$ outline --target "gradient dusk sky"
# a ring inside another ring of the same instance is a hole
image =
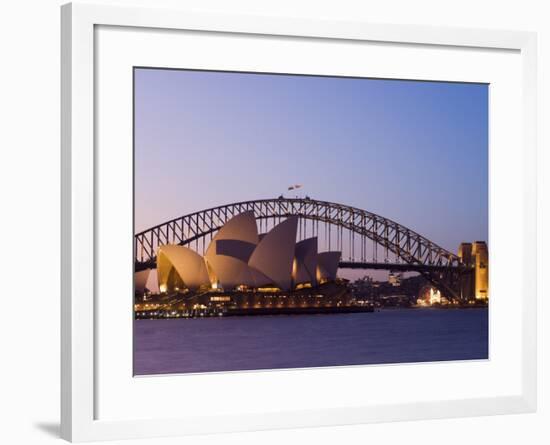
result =
[[[215,72],[137,68],[135,72],[135,226],[136,232],[185,214],[227,203],[280,196],[292,184],[304,184],[302,196],[346,204],[370,211],[399,222],[452,252],[456,252],[461,241],[488,240],[488,85],[474,84]]]

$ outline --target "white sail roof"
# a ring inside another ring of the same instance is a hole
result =
[[[146,289],[146,284],[148,280],[151,269],[148,269],[137,272],[135,272],[134,278],[135,292],[143,293]]]
[[[295,247],[295,263],[293,269],[293,279],[295,284],[309,282],[315,286],[317,282],[316,277],[318,249],[318,242],[317,237],[312,237],[298,242]]]
[[[161,288],[169,285],[170,274],[172,267],[186,286],[190,289],[194,290],[205,284],[209,284],[209,280],[205,263],[203,258],[198,254],[192,250],[186,247],[177,245],[164,245],[159,248],[157,256],[157,269],[159,285]]]
[[[337,271],[341,256],[341,252],[334,251],[325,252],[319,253],[317,257],[318,261],[317,272],[317,276],[318,280],[335,280],[337,276]]]
[[[249,261],[249,265],[262,273],[271,279],[273,283],[282,289],[289,290],[292,285],[292,268],[294,257],[298,217],[292,216],[276,226],[264,236],[252,254]]]
[[[273,281],[260,272],[250,267],[246,262],[234,257],[223,255],[211,255],[206,259],[209,272],[211,284],[219,283],[224,290],[231,290],[240,285],[244,285],[250,287],[261,287],[269,284]]]
[[[253,211],[247,211],[233,217],[229,220],[220,228],[208,247],[205,257],[208,257],[216,254],[216,245],[217,241],[228,240],[238,241],[254,245],[254,246],[258,244],[259,240],[255,217]]]

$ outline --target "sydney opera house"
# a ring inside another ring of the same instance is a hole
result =
[[[265,312],[305,310],[311,312],[321,308],[349,307],[349,297],[346,286],[336,277],[341,253],[336,251],[318,252],[318,244],[316,236],[296,243],[298,218],[294,216],[289,217],[266,233],[258,233],[254,212],[249,211],[237,215],[225,223],[211,241],[203,257],[188,247],[177,245],[163,245],[158,249],[156,274],[158,281],[158,288],[161,295],[180,295],[172,306],[180,310],[220,308],[235,312]],[[146,276],[142,273],[141,277],[136,276],[136,291],[143,291]]]

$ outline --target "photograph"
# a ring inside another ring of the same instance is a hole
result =
[[[132,0],[34,0],[1,3],[3,40],[1,162],[4,302],[22,301],[21,307],[7,306],[0,325],[2,342],[1,445],[88,443],[120,445],[413,445],[522,444],[550,445],[550,330],[549,315],[550,221],[550,63],[550,19],[545,2],[457,2],[454,6],[434,0],[380,2]]]
[[[133,370],[134,376],[399,364],[489,359],[489,215],[488,83],[452,82],[285,73],[221,71],[137,66],[133,68],[134,254],[134,294],[129,296],[129,311],[133,311]]]

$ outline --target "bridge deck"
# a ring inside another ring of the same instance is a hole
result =
[[[338,264],[340,269],[360,269],[383,270],[387,270],[404,272],[409,271],[419,271],[417,272],[426,271],[426,272],[433,271],[446,271],[451,270],[469,269],[465,266],[452,266],[430,265],[399,263],[390,263],[384,262],[380,263],[376,262],[360,262],[342,261]]]
[[[363,262],[341,261],[338,268],[342,269],[387,270],[399,272],[410,272],[414,271],[419,272],[433,272],[455,270],[461,270],[466,271],[471,268],[464,266],[448,266],[426,265],[417,264],[377,262]],[[136,262],[135,265],[135,271],[137,272],[142,270],[156,268],[156,264],[154,261],[142,262],[144,263]]]

